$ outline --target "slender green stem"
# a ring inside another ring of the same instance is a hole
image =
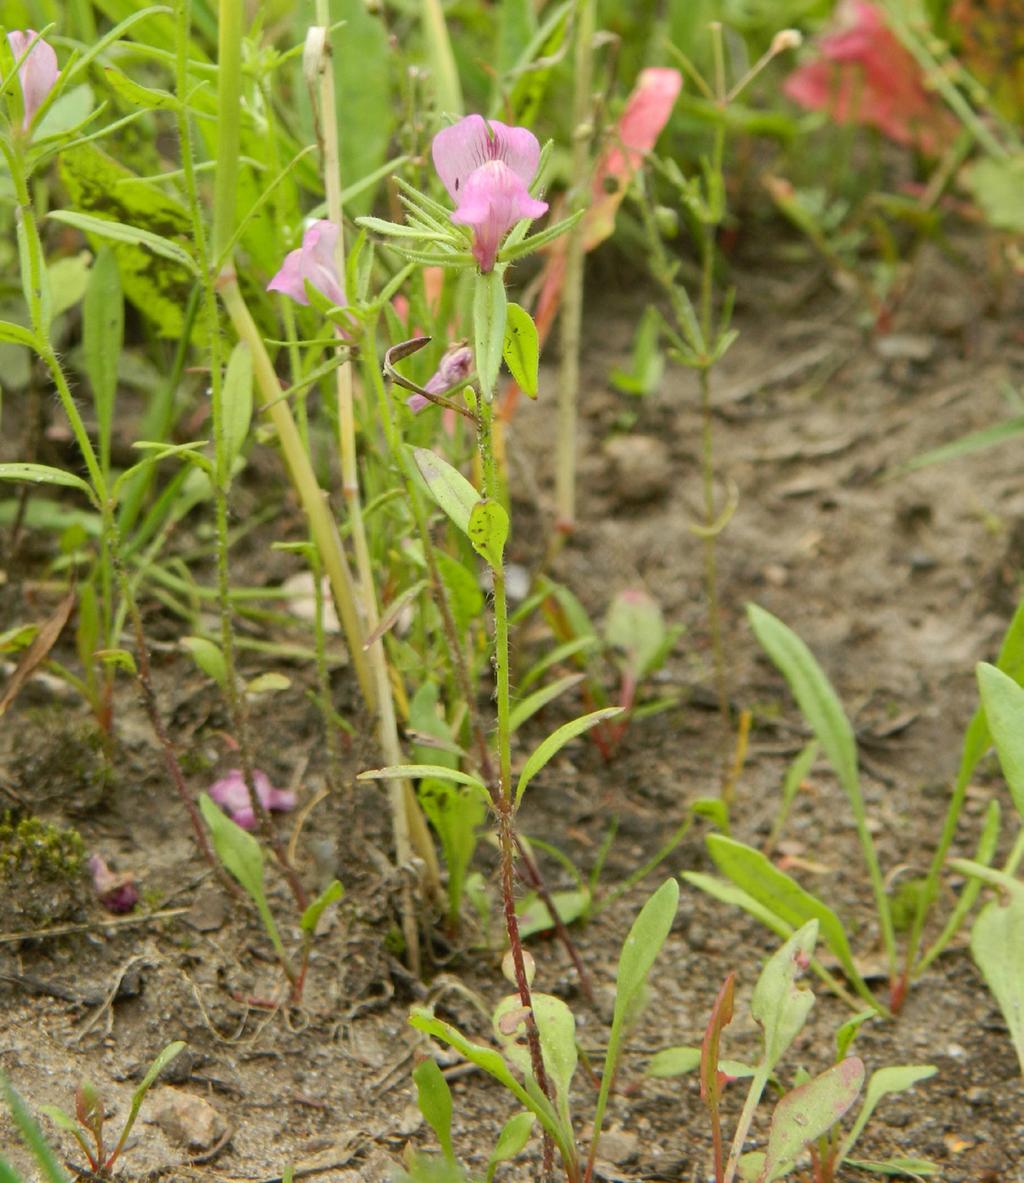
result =
[[[565,275],[560,316],[561,338],[561,365],[557,407],[558,411],[556,468],[556,531],[565,534],[572,532],[575,522],[576,448],[585,246],[583,219],[570,230],[566,247]],[[588,192],[590,177],[590,146],[592,135],[593,46],[595,27],[595,0],[583,0],[577,10],[574,83],[571,213],[581,206]]]
[[[724,1177],[724,1183],[732,1183],[738,1167],[739,1161],[756,1109],[767,1083],[767,1074],[759,1070],[753,1078],[738,1121],[728,1160]]]

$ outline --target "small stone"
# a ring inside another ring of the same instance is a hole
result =
[[[673,467],[669,450],[664,442],[652,436],[636,435],[614,436],[605,443],[603,451],[611,466],[615,491],[620,501],[627,503],[644,503],[665,495],[670,489],[673,476]]]
[[[639,1139],[638,1134],[614,1126],[603,1133],[600,1140],[598,1154],[599,1158],[618,1166],[624,1165],[636,1157]]]
[[[187,923],[200,932],[211,932],[219,930],[224,925],[226,914],[225,893],[218,885],[206,884],[199,891],[191,907],[185,917]]]
[[[149,1123],[158,1126],[170,1141],[191,1150],[206,1150],[215,1145],[224,1135],[227,1129],[226,1121],[209,1102],[202,1098],[170,1086],[164,1086],[153,1094],[151,1102],[151,1115],[148,1119]]]
[[[936,348],[936,340],[934,336],[909,334],[892,334],[876,338],[874,346],[876,353],[885,360],[906,360],[916,362],[925,362],[931,358]]]

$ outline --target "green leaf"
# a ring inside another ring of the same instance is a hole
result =
[[[418,797],[424,812],[441,839],[448,876],[449,917],[453,924],[458,923],[466,874],[477,844],[477,831],[486,818],[486,793],[480,784],[472,784],[460,787],[435,777],[427,777],[420,782]]]
[[[622,709],[618,707],[611,707],[602,709],[574,719],[563,725],[545,739],[530,755],[520,775],[517,785],[514,805],[518,808],[526,788],[535,775],[568,743],[577,736],[604,720],[622,714]]]
[[[613,1012],[613,1021],[622,1019],[635,996],[642,986],[669,933],[678,907],[679,887],[676,878],[668,878],[647,901],[631,927],[621,952],[616,978],[616,997]]]
[[[533,1016],[537,1026],[544,1069],[553,1088],[560,1120],[567,1130],[571,1128],[569,1105],[571,1086],[577,1065],[575,1020],[571,1010],[562,1000],[551,995],[535,991],[532,995]],[[518,995],[514,994],[505,997],[494,1011],[492,1026],[495,1036],[506,1056],[526,1078],[533,1079],[532,1061],[525,1037],[527,1014]]]
[[[532,1134],[535,1118],[533,1114],[528,1112],[521,1112],[512,1116],[503,1127],[488,1162],[487,1173],[487,1183],[491,1183],[498,1165],[513,1158],[523,1150]]]
[[[288,958],[266,899],[263,880],[263,855],[259,842],[224,813],[205,792],[199,796],[200,811],[210,830],[214,848],[219,859],[249,895],[255,905],[270,939],[283,965],[289,966]]]
[[[470,513],[467,532],[474,550],[481,555],[493,570],[499,570],[503,562],[503,550],[509,531],[509,517],[503,506],[498,501],[491,499],[482,499],[475,504]]]
[[[433,499],[459,529],[468,536],[472,511],[483,499],[475,487],[455,468],[436,454],[424,448],[413,448],[413,459]]]
[[[980,206],[987,220],[993,228],[1018,233],[1024,232],[1024,211],[1020,198],[1024,185],[1024,155],[1018,153],[1001,159],[985,154],[962,171],[963,178]]]
[[[1024,691],[1015,680],[992,665],[980,663],[976,670],[984,711],[1010,793],[1020,817],[1024,822]]]
[[[764,1051],[759,1070],[765,1075],[773,1070],[793,1040],[803,1027],[815,1000],[812,990],[797,985],[797,980],[813,954],[818,932],[818,921],[811,920],[796,932],[766,963],[755,987],[750,1005],[750,1015],[763,1030]]]
[[[187,269],[195,278],[199,276],[198,266],[190,254],[177,243],[150,231],[123,223],[69,210],[50,211],[49,218],[109,241],[145,248],[157,255],[168,259]]]
[[[483,398],[489,402],[493,397],[501,362],[506,329],[507,299],[502,269],[495,268],[488,273],[476,277],[474,285],[473,315],[474,355]]]
[[[74,306],[85,296],[93,269],[90,265],[92,257],[88,251],[81,251],[77,255],[69,256],[58,259],[47,266],[48,283],[52,294],[50,313],[52,321]]]
[[[417,1090],[417,1100],[420,1111],[437,1138],[445,1158],[450,1163],[454,1164],[456,1160],[451,1136],[452,1098],[449,1086],[439,1066],[431,1057],[420,1062],[413,1071],[413,1077]]]
[[[124,99],[133,107],[146,110],[156,109],[165,110],[177,110],[180,105],[178,98],[172,93],[162,89],[146,87],[136,82],[127,75],[112,67],[104,67],[103,73],[107,82],[118,96]]]
[[[971,934],[971,954],[1003,1013],[1023,1074],[1024,1070],[1024,886],[1008,876],[989,870],[986,877],[991,882],[998,882],[1004,893],[1004,898],[992,901],[984,907],[974,924]],[[963,860],[956,860],[953,864],[963,869]]]
[[[860,995],[875,1006],[874,997],[856,968],[843,925],[834,911],[803,888],[759,851],[722,834],[709,834],[706,839],[707,848],[718,869],[731,881],[794,929],[812,919],[818,922],[822,939],[840,963],[846,976]]]
[[[227,665],[223,654],[217,644],[205,638],[194,636],[186,636],[181,639],[181,644],[185,650],[189,652],[199,669],[213,679],[224,690],[227,686]]]
[[[415,1028],[451,1046],[465,1058],[503,1085],[526,1108],[536,1115],[542,1126],[551,1135],[566,1157],[571,1157],[574,1153],[561,1128],[554,1110],[546,1099],[531,1094],[518,1082],[502,1056],[496,1051],[471,1042],[454,1027],[434,1017],[430,1012],[423,1009],[413,1009],[408,1022]]]
[[[343,114],[345,131],[341,138],[341,175],[345,178],[364,178],[374,173],[385,160],[395,121],[395,107],[391,96],[397,57],[389,39],[389,30],[380,12],[373,11],[364,0],[335,0],[331,7],[332,20],[344,23],[332,32],[331,59],[335,83],[337,110]],[[345,213],[350,216],[367,212],[372,207],[378,184],[345,201]]]
[[[245,342],[240,341],[235,345],[228,362],[222,390],[223,444],[218,460],[218,476],[221,484],[225,489],[230,483],[234,462],[241,451],[249,432],[253,406],[253,360],[251,350]]]
[[[802,640],[781,621],[752,603],[748,608],[748,616],[756,638],[788,682],[800,708],[833,766],[844,790],[858,808],[862,808],[859,784],[856,748],[853,731],[837,695],[811,652]]]
[[[29,328],[7,321],[0,321],[0,341],[3,341],[25,346],[31,349],[35,352],[39,352],[39,340]]]
[[[510,732],[514,733],[530,718],[545,706],[565,692],[578,684],[584,676],[583,674],[569,674],[541,688],[515,704],[510,713],[509,726]]]
[[[535,399],[538,395],[539,359],[539,342],[538,331],[530,314],[522,307],[514,302],[507,305],[507,315],[503,346],[503,359],[517,385],[529,397]]]
[[[91,487],[85,480],[64,470],[40,464],[21,462],[0,463],[0,480],[19,481],[35,484],[52,484],[81,490],[95,504]]]
[[[939,1174],[939,1167],[929,1160],[912,1157],[897,1156],[883,1161],[874,1161],[847,1159],[848,1164],[858,1170],[893,1177],[916,1179],[920,1177],[931,1177]]]
[[[342,898],[344,894],[343,885],[335,878],[314,901],[306,907],[300,919],[300,927],[303,932],[313,936],[320,918],[328,907]]]
[[[97,419],[101,464],[105,472],[109,470],[111,437],[118,378],[118,363],[123,346],[124,304],[117,259],[112,249],[104,245],[97,255],[90,274],[83,307],[83,346],[85,370],[92,388]]]
[[[520,900],[517,906],[517,912],[520,935],[523,940],[540,933],[552,931],[555,926],[546,903],[539,895],[531,894]],[[550,892],[549,897],[560,920],[566,925],[572,924],[586,914],[592,902],[591,892],[585,887]]]
[[[356,780],[368,780],[419,779],[431,777],[475,787],[486,792],[486,787],[478,778],[459,770],[440,765],[416,764],[392,766],[362,772],[357,776]]]
[[[90,1147],[83,1133],[83,1129],[74,1118],[58,1106],[48,1105],[41,1105],[38,1110],[48,1118],[59,1128],[70,1134],[75,1139],[88,1161],[92,1158],[94,1152]]]
[[[38,1125],[34,1120],[21,1097],[2,1073],[0,1073],[0,1086],[2,1090],[13,1121],[26,1147],[30,1150],[48,1183],[68,1183],[67,1178],[61,1169],[53,1152],[47,1143]]]
[[[699,1068],[702,1048],[698,1047],[680,1046],[664,1049],[653,1056],[646,1071],[647,1075],[660,1078],[674,1077],[687,1074]],[[750,1078],[754,1073],[754,1069],[750,1066],[731,1059],[719,1059],[717,1069],[731,1079]]]
[[[776,1106],[773,1113],[765,1159],[760,1177],[768,1183],[783,1176],[791,1170],[804,1147],[831,1129],[842,1117],[857,1098],[864,1080],[864,1063],[857,1057],[850,1057],[834,1065],[819,1075],[785,1094]]]
[[[929,1065],[916,1066],[891,1066],[875,1071],[870,1078],[861,1109],[854,1124],[843,1140],[839,1161],[845,1161],[880,1101],[887,1095],[904,1091],[934,1075],[938,1069]]]
[[[870,1009],[859,1012],[844,1023],[837,1029],[835,1038],[836,1046],[836,1061],[838,1062],[844,1059],[858,1034],[861,1026],[870,1019],[876,1016],[877,1012]]]
[[[603,625],[606,642],[624,654],[626,668],[637,682],[653,672],[664,659],[666,638],[668,634],[660,607],[650,595],[638,589],[627,589],[614,598]]]

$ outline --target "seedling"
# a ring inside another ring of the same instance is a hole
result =
[[[95,1086],[89,1081],[84,1081],[78,1086],[75,1096],[75,1117],[56,1106],[42,1106],[41,1110],[59,1127],[72,1135],[84,1154],[90,1171],[99,1179],[110,1179],[115,1163],[123,1151],[146,1094],[161,1072],[186,1046],[185,1041],[176,1041],[167,1045],[152,1062],[143,1079],[132,1095],[129,1112],[113,1148],[108,1152],[104,1136],[106,1109],[102,1098]]]
[[[793,1173],[804,1150],[810,1148],[814,1183],[832,1183],[842,1163],[883,1174],[912,1177],[935,1173],[936,1168],[923,1160],[899,1158],[881,1162],[856,1162],[849,1156],[880,1099],[889,1093],[903,1091],[935,1074],[932,1066],[881,1068],[871,1076],[860,1112],[846,1135],[841,1133],[839,1122],[861,1093],[866,1070],[860,1057],[847,1055],[859,1027],[872,1012],[864,1012],[838,1031],[836,1063],[812,1079],[802,1070],[797,1073],[795,1086],[783,1092],[774,1109],[765,1150],[744,1152],[753,1116],[770,1081],[777,1086],[780,1063],[807,1021],[815,995],[798,981],[813,959],[819,924],[813,919],[800,927],[765,964],[753,993],[749,1012],[762,1031],[762,1055],[754,1065],[726,1059],[720,1054],[725,1030],[733,1016],[735,974],[728,975],[714,1004],[700,1048],[673,1047],[655,1055],[648,1070],[654,1076],[674,1076],[699,1068],[702,1098],[708,1110],[712,1131],[715,1183],[731,1183],[736,1177],[748,1183],[769,1183]],[[731,1082],[749,1077],[748,1093],[726,1158],[720,1111],[721,1093]]]

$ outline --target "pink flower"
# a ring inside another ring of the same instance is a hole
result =
[[[838,6],[836,27],[818,40],[820,58],[794,71],[787,79],[783,89],[790,98],[808,109],[828,112],[839,123],[858,123],[876,128],[897,143],[916,146],[929,154],[938,152],[956,135],[956,121],[925,88],[919,65],[886,24],[882,11],[867,0],[845,0]]]
[[[338,277],[335,260],[335,254],[340,228],[330,220],[317,220],[304,233],[302,246],[287,255],[282,266],[267,286],[267,290],[281,292],[302,305],[309,305],[305,289],[306,280],[336,306],[345,304],[345,296]]]
[[[451,216],[455,224],[470,226],[474,230],[473,253],[483,273],[492,271],[501,240],[521,219],[540,217],[548,208],[547,203],[531,198],[528,188],[537,170],[540,151],[536,137],[528,129],[509,127],[498,121],[487,122],[479,114],[473,114],[437,134],[433,140],[432,153],[435,167],[457,208]]]
[[[34,116],[56,83],[59,73],[55,51],[46,41],[38,39],[18,70],[22,90],[24,114],[22,129],[27,130]],[[16,62],[37,35],[34,30],[8,32],[7,36],[10,49]]]
[[[437,370],[422,388],[431,393],[440,394],[467,378],[473,370],[473,351],[466,345],[457,345],[449,348],[442,357]],[[413,414],[417,413],[429,404],[429,400],[418,394],[413,394],[405,402]]]
[[[239,769],[232,769],[223,777],[216,781],[209,791],[210,796],[239,827],[248,830],[255,829],[257,822],[243,774]],[[253,769],[253,781],[257,795],[264,808],[271,811],[286,811],[295,807],[296,799],[294,792],[273,788],[268,777],[262,770]]]
[[[124,914],[132,911],[139,899],[139,893],[134,881],[134,875],[130,872],[116,873],[111,870],[101,855],[94,853],[89,857],[88,866],[92,877],[94,889],[102,905],[109,911],[116,914]]]

